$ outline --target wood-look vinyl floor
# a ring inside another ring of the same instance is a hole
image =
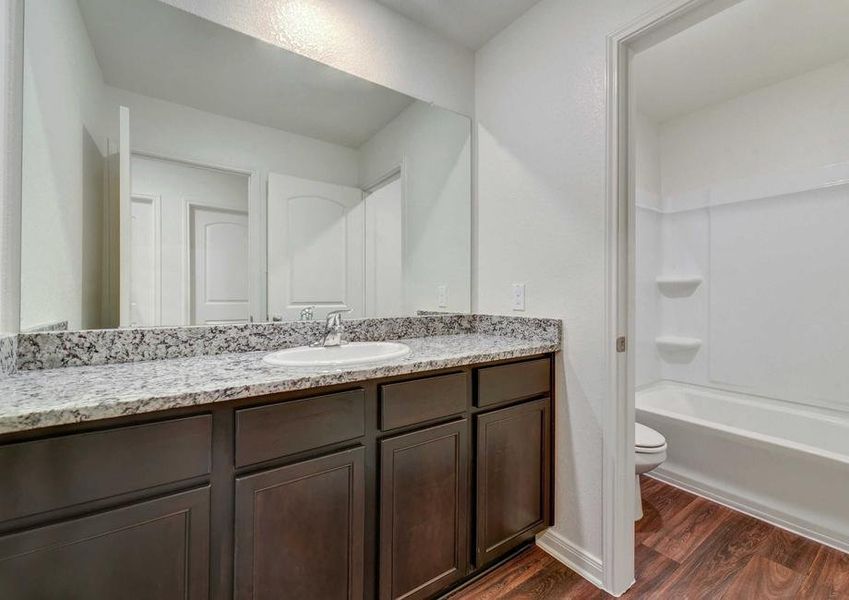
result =
[[[642,483],[645,517],[636,524],[636,584],[621,598],[660,599],[705,599],[716,600],[759,599],[849,600],[849,555],[837,551],[644,476]],[[531,547],[501,567],[451,596],[450,600],[494,600],[498,599],[549,600],[614,598],[595,587],[536,547]]]

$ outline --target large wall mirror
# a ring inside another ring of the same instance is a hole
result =
[[[424,311],[465,312],[470,311],[470,118],[369,82],[152,0],[25,0],[21,331],[191,325],[319,318],[332,309],[350,309],[352,317],[402,316]]]

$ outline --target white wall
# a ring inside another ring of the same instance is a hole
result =
[[[321,2],[302,0],[244,0],[237,3],[230,0],[164,0],[168,4],[358,76],[426,101],[430,101],[465,114],[471,114],[474,106],[474,57],[470,50],[446,39],[372,0],[336,0]]]
[[[76,2],[45,3],[28,1],[25,23],[24,119],[22,233],[21,326],[25,328],[67,319],[71,329],[98,327],[100,322],[102,261],[103,163],[105,140],[98,108],[103,79]]]
[[[602,551],[602,411],[609,387],[605,350],[612,341],[605,338],[605,37],[657,3],[650,0],[542,0],[482,48],[476,55],[476,108],[478,144],[478,274],[477,311],[511,314],[510,283],[527,283],[527,314],[565,319],[565,349],[557,377],[556,532],[570,544],[598,559]]]
[[[420,310],[434,310],[468,312],[471,307],[470,272],[471,186],[471,137],[470,122],[467,117],[417,101],[413,103],[360,148],[360,186],[367,187],[401,164],[405,166],[404,192],[406,216],[404,274],[405,313]],[[443,285],[448,287],[447,306],[439,306],[437,288]]]
[[[830,164],[849,161],[849,112],[846,108],[846,100],[849,96],[849,59],[752,92],[663,123],[660,128],[661,143],[662,189],[665,210],[674,210],[699,205],[699,196],[705,189],[720,183],[726,184],[756,176],[773,177],[821,167]]]
[[[849,114],[844,107],[849,94],[849,61],[843,61],[662,123],[659,128],[662,197],[661,258],[657,274],[700,275],[706,280],[690,297],[659,299],[660,321],[654,334],[641,327],[637,345],[646,345],[648,336],[667,334],[700,338],[704,346],[694,355],[665,356],[659,377],[813,405],[849,409],[849,380],[843,366],[849,361],[849,278],[845,277],[848,249],[845,224],[849,221],[849,186],[833,184],[849,180]],[[656,254],[656,238],[638,230],[638,265]],[[638,289],[638,308],[651,304],[648,287]],[[648,379],[651,363],[638,354]]]
[[[268,171],[345,185],[356,185],[358,178],[357,150],[346,147],[202,111],[181,105],[106,86],[102,108],[109,136],[117,140],[118,106],[127,106],[130,110],[131,145],[133,149],[191,159],[215,165],[257,170],[264,190]]]

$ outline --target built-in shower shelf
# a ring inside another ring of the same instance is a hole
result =
[[[704,279],[700,276],[660,276],[656,278],[656,282],[661,293],[669,297],[681,297],[691,295],[699,286]]]
[[[674,336],[659,336],[655,341],[658,349],[663,352],[675,353],[676,352],[692,352],[700,348],[702,344],[702,340],[697,338]]]

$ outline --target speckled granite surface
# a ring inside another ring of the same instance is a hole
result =
[[[16,359],[17,335],[4,334],[0,333],[0,376],[12,373],[15,369],[16,363]]]
[[[67,331],[69,328],[69,324],[67,320],[62,321],[58,321],[41,324],[26,328],[21,331],[24,333],[36,333],[56,331]]]
[[[305,322],[259,323],[205,327],[144,328],[30,333],[18,335],[17,366],[18,370],[45,369],[71,366],[98,365],[245,352],[274,350],[307,344],[318,339],[323,329],[322,321]],[[447,314],[409,317],[351,320],[345,322],[347,338],[352,341],[370,341],[470,333],[490,334],[560,342],[562,325],[560,320],[504,316]]]
[[[263,362],[264,351],[66,368],[21,371],[4,377],[2,399],[0,403],[0,433],[5,433],[224,401],[266,394],[344,383],[556,351],[561,347],[558,339],[525,338],[475,333],[404,339],[413,352],[405,358],[360,368],[330,369],[274,367]],[[511,327],[497,319],[498,327],[508,331]],[[371,333],[376,336],[392,328],[387,323],[385,331]]]

